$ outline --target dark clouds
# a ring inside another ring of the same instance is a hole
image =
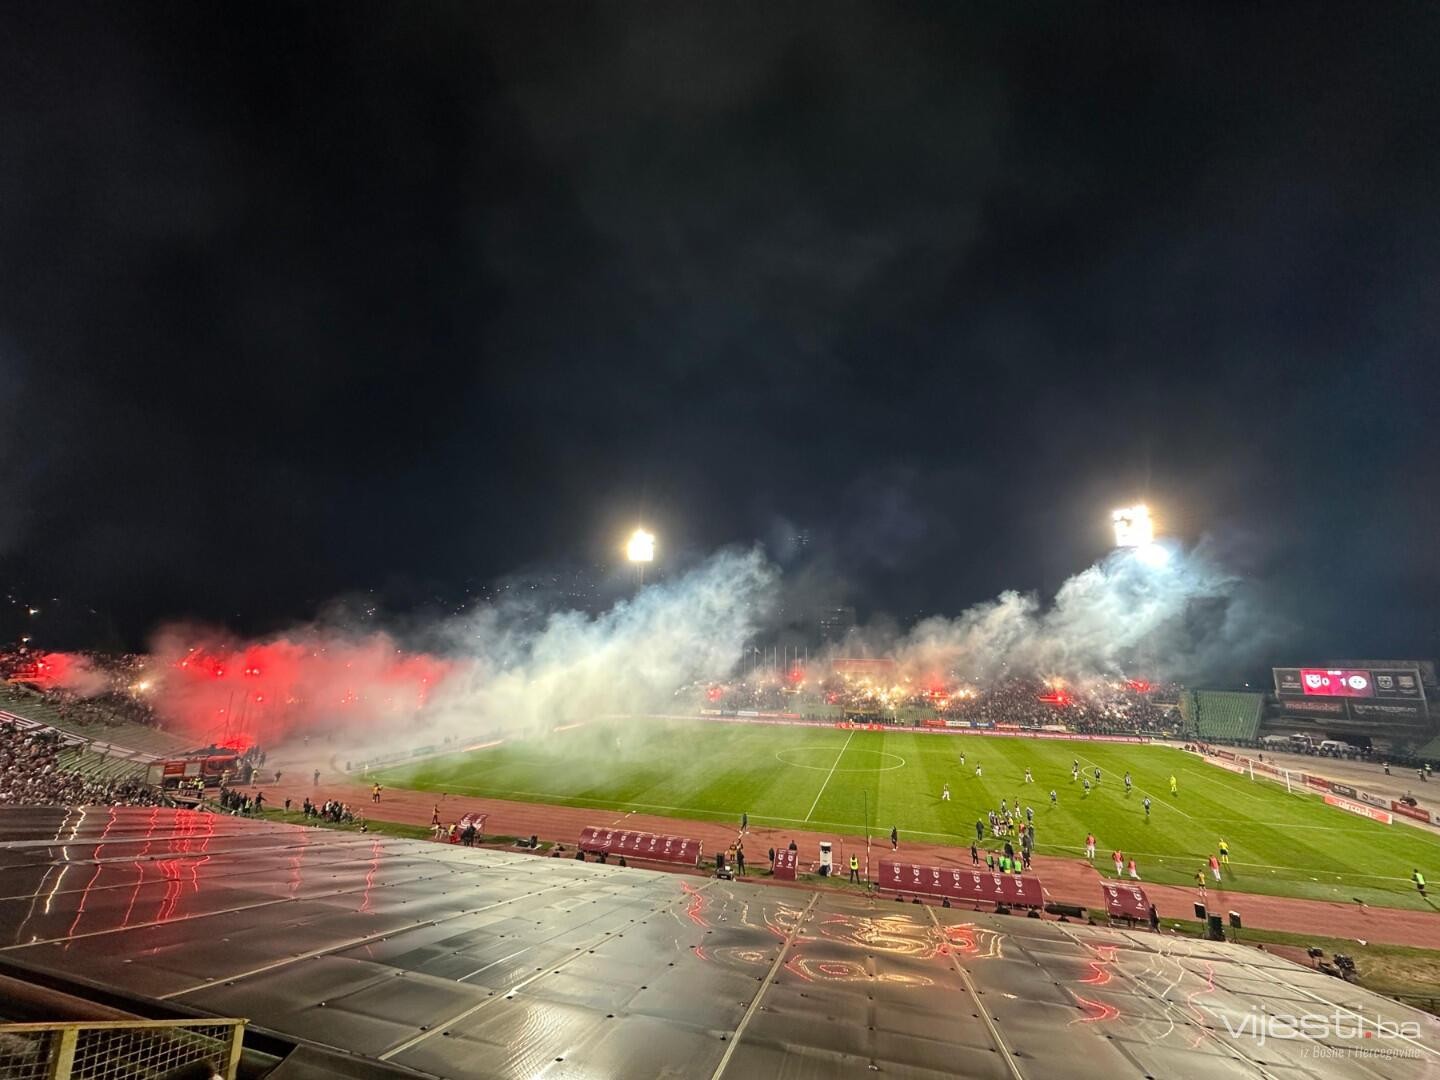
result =
[[[778,518],[810,529],[863,610],[950,612],[1007,587],[1052,589],[1102,549],[1107,506],[1140,491],[1189,539],[1208,531],[1300,621],[1296,652],[1435,654],[1440,583],[1437,416],[1440,271],[1440,36],[1432,9],[1148,9],[1115,18],[1070,6],[1002,14],[943,5],[829,5],[819,13],[728,5],[247,5],[35,6],[5,14],[0,59],[0,366],[8,377],[0,478],[17,509],[0,532],[9,573],[95,598],[133,632],[161,613],[271,621],[306,614],[330,594],[406,581],[448,586],[538,562],[608,557],[615,530],[643,511],[676,551],[769,535]]]

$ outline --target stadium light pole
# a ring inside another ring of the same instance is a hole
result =
[[[867,884],[871,879],[869,873],[870,853],[870,840],[868,828],[868,788],[862,788],[862,794],[864,797],[864,809],[862,817],[865,841],[865,872]]]
[[[1147,504],[1138,503],[1132,506],[1115,509],[1111,515],[1116,548],[1129,550],[1135,559],[1150,570],[1158,572],[1170,562],[1171,553],[1169,549],[1155,540],[1155,524]],[[1142,645],[1140,659],[1152,670],[1146,675],[1153,679],[1155,664],[1153,650],[1149,653],[1147,662],[1145,646]]]
[[[654,561],[655,543],[655,536],[642,527],[637,527],[627,542],[626,551],[627,558],[636,570],[638,584],[643,587],[645,567]]]

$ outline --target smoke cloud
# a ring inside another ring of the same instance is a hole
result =
[[[782,589],[779,569],[759,549],[722,551],[673,578],[649,585],[597,615],[566,609],[541,599],[507,599],[471,615],[452,617],[414,629],[403,639],[370,630],[353,632],[332,624],[303,626],[262,641],[239,641],[207,628],[174,624],[156,635],[150,655],[124,672],[100,672],[84,658],[52,653],[42,664],[46,684],[88,696],[116,689],[147,703],[167,725],[201,742],[274,745],[302,734],[333,734],[348,751],[382,753],[454,739],[463,745],[497,734],[539,733],[609,715],[689,711],[696,702],[676,693],[730,680],[780,623],[777,598],[796,604],[794,582]],[[1038,595],[1006,592],[955,617],[928,617],[905,632],[882,620],[816,659],[825,668],[838,655],[894,658],[900,676],[921,685],[987,684],[1012,676],[1060,676],[1073,680],[1129,674],[1186,679],[1246,657],[1252,665],[1279,628],[1245,583],[1202,549],[1151,548],[1115,552],[1065,582],[1047,606]]]
[[[926,618],[897,640],[879,645],[890,650],[904,675],[928,679],[955,677],[982,685],[1008,674],[1079,678],[1139,671],[1149,676],[1184,680],[1255,662],[1257,655],[1273,643],[1280,623],[1244,581],[1213,560],[1205,546],[1189,552],[1170,546],[1151,545],[1145,548],[1119,550],[1064,582],[1047,608],[1036,595],[1008,591],[953,618]]]
[[[745,645],[768,620],[777,583],[776,570],[758,549],[720,552],[677,578],[648,586],[599,615],[548,609],[544,599],[505,601],[469,617],[449,619],[414,632],[433,647],[415,652],[390,634],[324,625],[301,626],[271,638],[243,642],[212,628],[177,624],[159,631],[143,664],[129,675],[126,689],[171,727],[200,741],[238,746],[275,744],[295,735],[335,733],[351,748],[396,749],[452,735],[463,740],[497,728],[513,734],[611,714],[672,709],[676,688],[698,679],[723,679],[737,666]],[[109,689],[114,680],[95,674],[85,657],[55,654],[47,683],[87,696]]]
[[[722,552],[678,579],[654,584],[595,618],[572,610],[542,615],[521,604],[492,608],[457,627],[457,648],[471,657],[439,690],[427,715],[441,726],[473,729],[477,723],[503,723],[506,728],[539,728],[591,719],[604,714],[658,711],[673,707],[676,689],[691,682],[726,679],[740,662],[747,643],[769,622],[778,580],[777,570],[758,548],[745,552]]]

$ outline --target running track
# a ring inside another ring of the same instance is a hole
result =
[[[1240,911],[1246,926],[1394,944],[1440,949],[1440,920],[1434,913],[1377,908],[1296,898],[1275,897],[1211,887],[1208,898],[1210,911]],[[441,819],[447,824],[469,813],[487,814],[486,833],[493,835],[537,836],[572,848],[583,826],[623,826],[633,830],[693,837],[702,841],[707,854],[731,846],[740,827],[657,816],[449,795],[440,802]],[[386,788],[379,806],[372,804],[369,785],[352,780],[326,780],[312,787],[309,772],[285,771],[283,784],[258,784],[271,808],[279,807],[288,796],[297,810],[306,794],[318,803],[335,798],[378,820],[428,825],[438,797],[429,792]],[[804,858],[813,858],[820,840],[835,843],[835,866],[845,867],[851,849],[858,849],[865,864],[865,842],[863,836],[752,826],[745,838],[747,865],[759,871],[767,866],[766,851],[796,842]],[[1053,901],[1099,908],[1102,876],[1084,859],[1036,855],[1033,866]],[[902,832],[899,859],[927,865],[969,866],[968,847],[909,842]],[[1145,884],[1146,891],[1163,919],[1193,919],[1194,888]],[[871,862],[890,857],[888,833],[871,839]]]

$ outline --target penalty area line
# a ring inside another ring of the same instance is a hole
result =
[[[839,763],[854,736],[854,730],[852,729],[844,744],[837,755],[805,819],[806,823],[810,820]]]

